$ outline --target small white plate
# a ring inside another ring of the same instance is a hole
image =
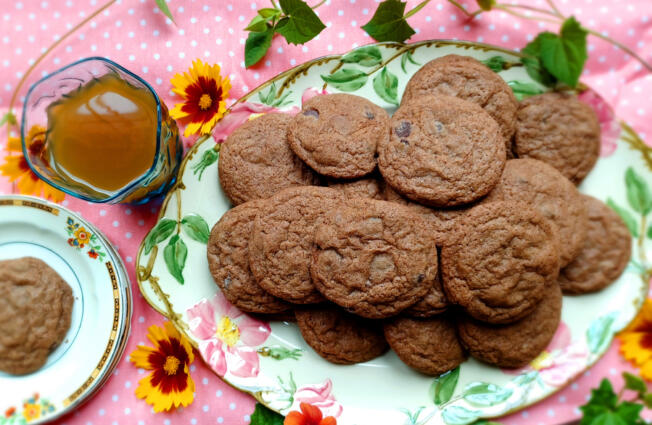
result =
[[[43,260],[61,276],[72,289],[74,301],[70,328],[63,342],[49,357],[45,365],[34,373],[18,376],[0,372],[0,425],[44,423],[73,410],[98,390],[110,374],[125,348],[131,317],[131,293],[129,281],[121,260],[105,237],[93,226],[74,213],[58,205],[36,198],[21,196],[0,196],[0,260],[31,256]]]

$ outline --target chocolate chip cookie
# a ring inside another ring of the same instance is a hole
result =
[[[247,122],[234,131],[221,145],[218,166],[220,183],[226,195],[235,206],[250,200],[266,198],[280,190],[289,187],[319,184],[318,177],[290,150],[287,139],[287,131],[292,115],[278,113],[269,113]]]
[[[440,273],[438,273],[437,277],[430,288],[426,295],[417,302],[402,312],[404,315],[412,317],[426,318],[435,316],[444,312],[448,307],[448,302],[442,286]]]
[[[213,227],[207,246],[207,255],[210,271],[215,281],[229,302],[244,311],[252,313],[278,313],[290,309],[290,304],[268,293],[260,287],[250,270],[249,261],[249,240],[251,235],[255,217],[264,204],[264,200],[253,200],[237,206],[227,211]]]
[[[463,345],[467,348],[472,356],[491,365],[506,368],[516,368],[526,365],[534,359],[545,349],[552,339],[560,323],[562,304],[562,294],[558,284],[554,283],[547,287],[545,295],[532,313],[516,323],[504,325],[494,325],[483,323],[466,316],[461,315],[458,319],[458,332]]]
[[[531,158],[540,160],[554,167],[575,184],[579,184],[594,166],[599,157],[601,132],[598,118],[590,106],[582,102],[574,95],[556,92],[551,92],[526,98],[520,104],[517,116],[515,140],[515,152],[519,158]]]
[[[446,315],[428,319],[415,319],[404,317],[400,317],[387,322],[384,327],[385,338],[401,360],[409,366],[427,375],[439,375],[455,368],[465,361],[467,357],[463,348],[458,339],[454,321]]]
[[[63,340],[70,326],[74,298],[70,287],[58,274],[43,261],[32,257],[0,261],[0,327],[0,370],[15,375],[27,374],[36,371],[45,364],[49,355]]]
[[[327,211],[336,207],[344,199],[339,191],[323,187],[306,186],[286,189],[265,200],[255,220],[249,244],[249,257],[251,270],[258,283],[264,290],[277,297],[293,303],[304,304],[321,302],[323,298],[315,288],[310,277],[310,264],[316,222]]]
[[[360,318],[331,305],[322,305],[304,309],[297,309],[295,313],[297,324],[305,341],[323,358],[333,363],[340,364],[353,364],[368,361],[382,355],[388,348],[380,323]]]
[[[379,144],[379,169],[387,183],[395,190],[408,198],[425,204],[437,206],[452,206],[470,203],[488,193],[500,178],[506,159],[506,151],[496,122],[479,106],[471,102],[448,96],[428,96],[402,105],[391,118],[391,137]]]
[[[546,163],[533,159],[526,158],[507,161],[502,177],[497,185],[482,202],[491,202],[500,200],[513,201],[520,201],[529,204],[557,227],[559,240],[560,267],[564,267],[577,256],[582,249],[587,232],[588,218],[586,207],[576,187],[556,169]]]
[[[376,151],[378,143],[389,137],[389,117],[385,110],[362,97],[342,93],[313,97],[304,104],[301,112],[295,116],[289,128],[288,138],[293,151],[314,170],[321,174],[336,178],[357,178],[371,173],[376,166]]]
[[[470,57],[451,54],[428,62],[421,69],[415,73],[408,83],[402,98],[401,105],[417,101],[427,95],[444,96],[454,96],[475,103],[483,108],[499,125],[503,142],[507,149],[511,149],[511,142],[515,128],[516,114],[518,103],[511,89],[500,76],[480,62]]]
[[[384,200],[383,190],[384,182],[378,177],[368,177],[355,180],[332,180],[328,181],[328,187],[342,192],[345,198],[349,199],[366,198],[371,199]]]
[[[428,292],[437,276],[437,255],[434,238],[419,233],[426,226],[421,218],[402,206],[384,201],[364,199],[356,199],[331,209],[316,228],[311,273],[316,288],[328,299],[355,314],[369,318],[382,318],[395,315],[415,303]]]
[[[496,324],[515,322],[532,312],[545,295],[545,288],[556,281],[559,271],[558,240],[554,226],[540,214],[527,204],[515,202],[494,202],[473,207],[458,223],[449,243],[441,249],[441,267],[444,289],[449,301],[463,307],[469,315],[479,320]]]
[[[561,270],[559,278],[560,285],[564,293],[571,294],[582,294],[601,290],[616,280],[621,274],[627,265],[631,256],[631,235],[627,227],[619,215],[601,201],[587,195],[581,195],[588,211],[588,232],[582,249],[579,254],[574,260]]]

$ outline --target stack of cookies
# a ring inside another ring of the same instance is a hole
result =
[[[572,95],[557,92],[535,96],[518,103],[508,85],[498,75],[473,58],[451,55],[429,62],[409,80],[399,109],[390,117],[385,110],[363,98],[347,94],[322,95],[308,100],[298,115],[270,113],[248,121],[228,137],[221,149],[218,171],[222,188],[234,205],[213,228],[208,247],[209,269],[227,300],[245,312],[274,315],[292,312],[305,340],[321,357],[337,364],[365,362],[392,348],[403,362],[421,372],[438,376],[465,361],[467,353],[491,365],[514,369],[530,362],[546,347],[559,325],[563,293],[580,294],[601,290],[621,274],[630,256],[631,239],[623,221],[599,200],[580,194],[576,187],[596,163],[600,145],[600,129],[594,112]]]

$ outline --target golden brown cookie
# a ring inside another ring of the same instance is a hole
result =
[[[378,145],[378,161],[379,169],[388,185],[407,198],[429,205],[449,207],[469,203],[487,194],[499,180],[506,160],[506,150],[497,124],[481,107],[471,102],[448,96],[427,96],[402,105],[391,118],[391,137]]]
[[[479,205],[473,208],[458,222],[449,244],[443,246],[441,253],[441,267],[444,289],[449,301],[463,307],[469,315],[479,320],[499,324],[515,322],[532,312],[545,295],[545,288],[557,280],[559,269],[559,262],[556,230],[552,224],[527,204],[515,202],[497,202]]]
[[[463,345],[467,348],[472,356],[493,366],[508,368],[517,368],[525,365],[533,360],[547,347],[554,335],[560,322],[562,305],[562,294],[558,284],[554,283],[547,287],[545,295],[534,311],[529,315],[517,322],[505,325],[493,325],[477,321],[472,318],[462,315],[458,316],[458,332]]]
[[[323,358],[333,363],[340,364],[353,364],[371,360],[383,354],[388,347],[384,337],[380,323],[358,317],[344,311],[332,305],[321,305],[302,309],[297,309],[295,313],[297,324],[305,341]]]
[[[328,187],[342,192],[345,198],[349,199],[366,198],[371,199],[384,200],[383,189],[384,183],[380,178],[375,176],[352,180],[332,180],[328,181]]]
[[[57,273],[44,262],[31,256],[17,259],[0,261],[0,327],[0,370],[11,374],[20,375],[36,371],[45,364],[49,355],[63,340],[70,326],[72,309],[74,301],[71,288]]]
[[[500,76],[480,62],[470,57],[451,54],[428,62],[421,69],[415,73],[408,83],[402,98],[401,105],[416,101],[428,95],[443,96],[453,96],[473,102],[482,107],[499,125],[503,142],[508,150],[511,145],[511,140],[514,133],[518,103],[511,89]]]
[[[283,188],[319,184],[318,177],[290,150],[287,139],[287,129],[292,118],[290,114],[270,113],[246,122],[232,133],[221,145],[218,166],[220,183],[226,195],[235,206],[250,200],[267,198]]]
[[[540,160],[554,167],[575,184],[579,184],[592,169],[599,157],[601,132],[598,118],[590,106],[582,102],[574,95],[556,92],[551,92],[526,98],[520,104],[517,116],[515,140],[515,153],[520,158],[531,158]]]
[[[297,114],[290,125],[288,137],[291,149],[312,168],[319,173],[333,178],[357,178],[371,173],[376,166],[376,150],[379,142],[388,138],[389,117],[385,110],[364,98],[349,94],[338,93],[313,97],[304,104],[301,112]]]
[[[454,321],[446,315],[428,319],[416,319],[401,317],[388,321],[384,327],[385,337],[391,347],[405,364],[427,375],[439,375],[455,368],[465,361],[467,356],[458,338]]]
[[[422,219],[405,207],[384,201],[364,199],[356,199],[331,209],[316,228],[311,273],[316,288],[328,299],[355,314],[369,318],[382,318],[395,315],[415,303],[428,292],[437,276],[437,254],[434,238],[419,234],[425,225]]]
[[[249,244],[249,258],[251,270],[258,283],[264,290],[277,297],[293,303],[304,304],[321,302],[323,298],[315,288],[310,275],[310,266],[314,236],[315,226],[320,217],[327,211],[334,208],[344,200],[340,192],[328,188],[312,186],[305,186],[285,189],[265,200],[255,220]]]
[[[264,200],[252,200],[228,210],[213,227],[207,246],[207,257],[211,274],[224,295],[229,302],[244,311],[252,313],[278,313],[290,309],[290,304],[268,293],[260,287],[250,270],[249,261],[249,241],[252,231],[255,217],[263,205]]]
[[[588,195],[581,195],[588,211],[588,229],[583,248],[575,259],[560,271],[559,282],[564,293],[571,294],[581,294],[599,291],[612,283],[620,276],[630,260],[631,254],[631,235],[627,227],[619,215],[601,201]]]

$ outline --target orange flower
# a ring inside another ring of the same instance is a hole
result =
[[[209,134],[215,125],[224,114],[226,110],[226,101],[231,85],[228,77],[221,78],[219,65],[209,65],[197,59],[189,70],[189,73],[177,74],[170,80],[173,85],[173,92],[179,95],[184,99],[184,103],[179,103],[170,111],[170,115],[175,119],[187,122],[184,134],[187,137],[198,132],[202,134]]]
[[[0,165],[0,174],[7,176],[12,183],[16,183],[19,193],[23,194],[41,196],[56,202],[60,202],[64,199],[65,194],[39,179],[37,175],[31,171],[25,158],[22,152],[22,148],[20,139],[15,137],[9,137],[7,148],[9,153],[5,158],[4,164]],[[27,138],[30,142],[30,150],[33,149],[38,152],[43,150],[45,130],[42,126],[34,125],[28,132]]]
[[[290,412],[286,417],[284,421],[284,425],[337,425],[337,422],[335,418],[331,416],[324,418],[320,409],[307,403],[302,402],[300,405],[301,412],[295,411]]]
[[[618,335],[621,341],[620,351],[623,357],[639,368],[641,376],[648,381],[652,381],[652,299],[646,299],[640,312],[630,325]]]

